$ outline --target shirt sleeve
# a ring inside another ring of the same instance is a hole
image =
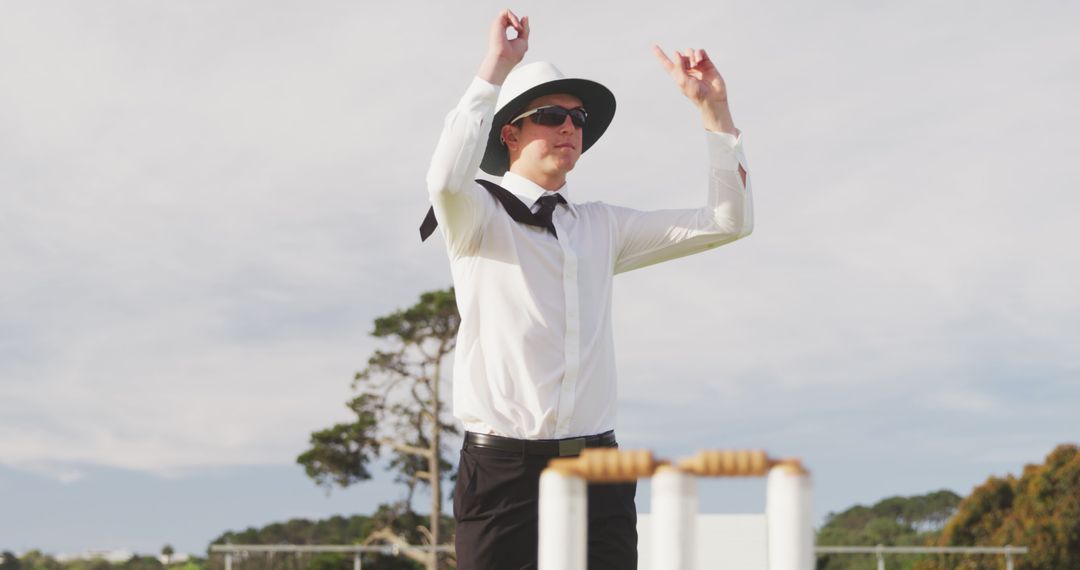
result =
[[[616,227],[616,251],[614,273],[620,273],[714,248],[734,241],[751,233],[753,226],[752,198],[750,188],[750,177],[742,146],[742,136],[706,131],[709,160],[709,182],[705,206],[697,209],[675,209],[644,212],[627,208],[611,207]],[[745,186],[739,172],[740,165],[747,174]]]
[[[492,201],[487,199],[486,192],[475,183],[474,178],[483,156],[498,94],[500,88],[477,77],[472,82],[455,108],[448,113],[426,177],[429,199],[450,253],[462,253],[478,238],[479,231],[490,212]]]

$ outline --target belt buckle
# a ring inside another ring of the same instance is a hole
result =
[[[586,438],[574,438],[570,439],[559,440],[558,445],[560,457],[580,455],[586,446]]]

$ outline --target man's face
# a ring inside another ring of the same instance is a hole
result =
[[[504,127],[503,134],[509,151],[511,162],[520,161],[527,170],[535,170],[547,173],[566,173],[573,169],[582,152],[582,129],[574,126],[568,115],[561,125],[555,126],[538,125],[529,118],[522,119],[518,128],[510,125]],[[582,101],[577,97],[566,94],[554,94],[538,98],[530,102],[520,113],[548,105],[555,105],[570,109],[583,106]]]

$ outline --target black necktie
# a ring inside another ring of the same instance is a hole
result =
[[[552,221],[552,215],[557,205],[561,203],[565,203],[565,199],[559,194],[548,194],[540,198],[535,202],[541,206],[538,211],[534,213],[535,219],[539,222],[541,226],[546,228],[553,236],[558,237]]]
[[[555,235],[554,227],[551,221],[551,214],[557,202],[566,203],[565,199],[559,194],[545,196],[538,200],[541,205],[540,212],[534,213],[512,193],[498,185],[483,179],[475,180],[501,203],[508,214],[517,222],[544,228]],[[426,240],[434,231],[438,224],[433,208],[429,209],[419,229],[422,241]],[[545,202],[551,202],[551,206],[545,206]],[[540,214],[546,210],[546,214],[541,218]]]

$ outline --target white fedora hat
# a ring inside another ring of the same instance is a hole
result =
[[[483,171],[496,176],[502,176],[509,168],[509,157],[507,149],[500,139],[501,129],[531,101],[545,95],[566,93],[581,99],[589,117],[583,130],[583,152],[589,149],[600,137],[608,127],[614,115],[616,107],[615,97],[610,90],[597,82],[578,78],[568,78],[552,64],[547,62],[536,62],[515,69],[509,74],[500,91],[485,153],[480,166]]]

